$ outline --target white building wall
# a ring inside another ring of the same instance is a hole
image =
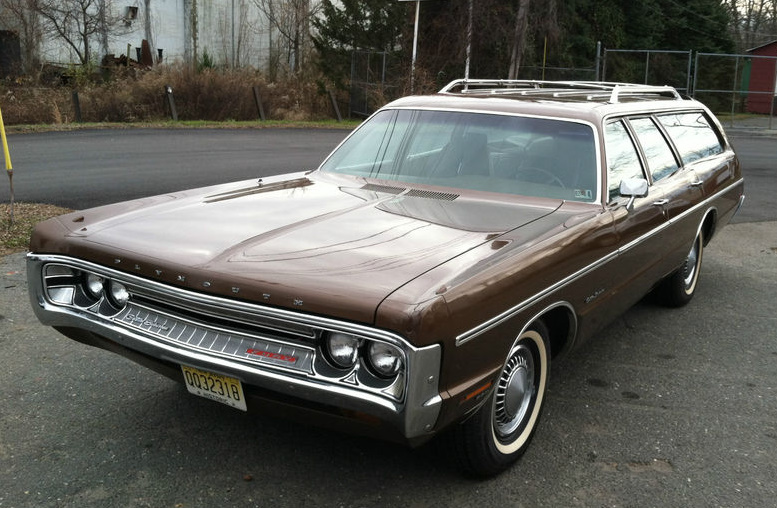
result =
[[[163,49],[163,62],[185,61],[196,53],[199,60],[205,51],[217,65],[232,65],[234,56],[237,64],[265,68],[269,57],[268,44],[268,23],[252,0],[111,0],[113,15],[125,18],[129,7],[137,8],[136,19],[118,23],[108,36],[107,48],[103,48],[99,37],[95,37],[90,45],[94,62],[99,63],[106,52],[117,57],[127,53],[127,44],[131,49],[129,55],[134,61],[137,57],[135,47],[141,47],[142,39],[149,39],[153,56],[156,60],[158,49]],[[79,62],[77,54],[60,39],[48,38],[41,43],[41,59],[45,62],[64,64]],[[193,31],[194,23],[190,14],[196,3],[196,40]]]

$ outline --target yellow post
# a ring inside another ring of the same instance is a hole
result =
[[[13,170],[3,121],[1,109],[0,111],[0,139],[2,142],[6,170],[9,178],[10,192],[10,226],[13,226],[14,222],[14,203],[13,180]]]
[[[12,172],[13,168],[12,167],[10,155],[2,117],[2,113],[0,109],[0,137],[2,141],[3,153],[4,153],[5,165],[7,171]]]

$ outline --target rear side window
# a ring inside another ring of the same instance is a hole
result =
[[[679,167],[672,150],[658,127],[651,118],[638,118],[629,120],[642,147],[647,161],[650,172],[654,181],[657,181],[670,175],[677,171]]]
[[[700,159],[722,153],[724,150],[719,138],[706,117],[700,112],[690,112],[657,116],[663,126],[676,147],[684,164],[689,164]]]

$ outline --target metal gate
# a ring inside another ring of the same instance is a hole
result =
[[[362,117],[370,116],[375,109],[374,96],[382,93],[384,89],[386,80],[387,52],[354,51],[352,55],[351,70],[351,88],[349,108],[351,115]]]

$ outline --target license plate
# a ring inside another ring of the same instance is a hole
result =
[[[219,402],[243,411],[247,410],[246,404],[242,387],[240,380],[235,378],[197,369],[189,366],[181,365],[186,386],[188,391],[193,394]]]

